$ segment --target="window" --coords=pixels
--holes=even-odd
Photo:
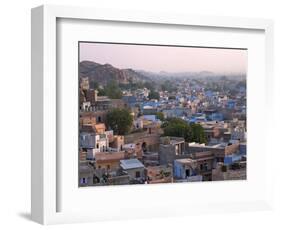
[[[136,171],[136,178],[139,178],[140,176],[140,171]]]
[[[204,163],[204,170],[206,170],[207,172],[208,168],[208,163]]]

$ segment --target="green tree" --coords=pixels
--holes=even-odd
[[[199,124],[192,124],[190,125],[183,120],[179,118],[173,118],[165,121],[162,125],[163,130],[165,136],[169,136],[182,137],[184,138],[186,142],[190,142],[207,143],[207,140],[204,131],[203,127]]]
[[[151,99],[155,99],[159,100],[160,97],[159,93],[153,90],[149,93],[148,98]]]
[[[109,98],[114,99],[121,99],[122,97],[122,92],[118,85],[116,81],[110,81],[105,87],[105,96],[106,94]]]
[[[161,112],[157,112],[156,115],[157,119],[161,120],[162,121],[166,120],[165,119],[164,114]]]
[[[189,142],[191,140],[192,132],[190,126],[183,120],[179,118],[173,118],[171,119],[170,119],[166,122],[163,125],[164,135],[167,136],[183,137],[185,140],[185,141]]]
[[[100,88],[98,90],[98,96],[106,96],[106,91],[104,89]]]
[[[199,124],[191,124],[192,136],[191,140],[195,142],[202,143],[207,143],[207,141],[204,131],[203,127]]]
[[[132,125],[133,119],[132,115],[130,114],[129,110],[125,109],[116,108],[107,113],[106,118],[106,122],[107,126],[111,128],[114,132],[116,134],[120,135],[124,135],[129,132]]]

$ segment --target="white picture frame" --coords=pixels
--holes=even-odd
[[[256,189],[263,187],[262,191],[256,193],[251,201],[246,194],[243,200],[241,195],[234,199],[224,196],[220,202],[216,197],[213,201],[204,200],[196,204],[196,197],[192,198],[194,202],[182,201],[182,206],[179,198],[175,198],[175,202],[169,201],[162,207],[159,202],[154,203],[146,210],[141,206],[133,208],[129,201],[122,200],[126,207],[110,210],[97,207],[90,210],[85,203],[76,208],[77,204],[77,197],[68,196],[68,201],[73,199],[72,210],[60,208],[60,202],[61,196],[67,196],[67,191],[63,193],[59,192],[59,188],[63,189],[58,178],[60,170],[59,159],[57,155],[58,147],[57,138],[58,114],[57,101],[60,90],[57,83],[58,66],[57,49],[58,20],[63,19],[100,21],[110,23],[117,22],[147,24],[155,26],[183,27],[188,26],[204,28],[218,28],[227,30],[238,29],[245,31],[259,31],[263,32],[264,45],[262,55],[264,73],[261,74],[260,84],[254,85],[254,81],[250,82],[251,93],[253,94],[263,87],[260,98],[265,98],[261,105],[267,108],[259,117],[270,120],[270,112],[275,104],[272,96],[273,74],[273,21],[265,19],[255,19],[207,16],[176,15],[167,13],[147,12],[138,12],[59,6],[45,5],[32,9],[32,167],[31,196],[32,200],[31,207],[32,220],[42,224],[49,224],[116,219],[138,218],[142,217],[180,215],[211,212],[231,212],[267,209],[272,207],[272,179],[270,141],[269,137],[265,137],[264,148],[253,148],[251,150],[264,151],[264,159],[266,163],[263,169],[264,174],[260,182],[255,180]],[[176,187],[158,185],[144,188],[137,187],[129,189],[144,194],[163,192],[164,195],[176,191],[182,195],[186,190],[186,186],[180,185]],[[201,190],[208,186],[208,190],[214,195],[223,186],[212,188],[208,183],[196,184],[189,189],[195,194],[196,190]],[[247,187],[246,182],[230,182],[227,187]],[[120,194],[129,188],[124,186],[122,189],[114,188],[107,195],[114,193]],[[94,191],[100,196],[107,193],[98,187],[99,191]],[[258,168],[253,163],[252,172],[257,172]],[[263,132],[270,132],[270,127],[264,127]],[[89,196],[89,189],[83,193],[85,197]],[[255,95],[249,94],[250,98],[254,99]],[[163,210],[170,206],[172,210]],[[84,205],[86,211],[81,211]],[[188,205],[189,212],[184,206]],[[120,205],[119,201],[113,205]],[[109,201],[104,205],[110,205]],[[98,202],[97,206],[102,205]],[[254,110],[250,113],[254,114]]]

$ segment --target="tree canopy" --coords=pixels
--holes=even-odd
[[[162,127],[164,128],[164,135],[167,136],[183,137],[186,140],[184,141],[188,141],[191,139],[191,135],[192,135],[190,126],[183,120],[179,118],[173,118],[164,123]]]
[[[158,92],[153,90],[151,90],[148,96],[149,99],[155,99],[159,100],[160,96]]]
[[[157,119],[161,120],[162,121],[166,120],[165,119],[163,112],[157,112],[156,115]]]
[[[129,132],[132,125],[133,119],[132,115],[130,114],[129,110],[125,109],[115,108],[108,112],[106,118],[106,124],[113,130],[115,134],[122,135],[124,135]]]
[[[118,85],[116,81],[110,81],[105,87],[105,92],[108,97],[112,99],[118,99],[122,98],[122,92]]]
[[[186,142],[194,142],[205,143],[207,142],[204,131],[203,127],[199,124],[192,124],[190,125],[185,121],[179,118],[172,118],[163,123],[162,127],[164,131],[164,135],[167,136],[183,137],[184,138]]]
[[[192,141],[200,143],[206,143],[207,141],[204,131],[203,127],[199,124],[191,124],[192,134]]]

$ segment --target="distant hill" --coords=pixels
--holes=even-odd
[[[149,78],[152,82],[160,83],[166,80],[174,81],[179,80],[186,79],[184,80],[191,79],[203,80],[212,81],[217,81],[224,77],[225,77],[230,80],[238,81],[242,81],[246,80],[246,74],[240,73],[242,74],[236,73],[217,73],[209,71],[188,72],[167,72],[163,71],[157,72],[152,72],[141,70],[137,70],[135,71]]]
[[[117,83],[126,84],[140,82],[150,81],[150,79],[142,74],[137,72],[132,69],[120,69],[113,66],[109,64],[100,64],[95,62],[89,61],[83,61],[81,62],[80,63],[80,78],[87,77],[88,77],[90,82],[95,81],[104,86],[109,82],[112,81],[116,81]]]
[[[111,81],[115,81],[120,84],[125,84],[141,82],[147,82],[154,85],[158,85],[162,83],[166,80],[189,79],[198,79],[216,81],[222,77],[226,77],[233,80],[242,80],[246,79],[246,74],[222,74],[214,73],[209,71],[191,72],[177,72],[173,73],[163,71],[156,73],[142,70],[124,69],[120,69],[113,66],[109,64],[101,64],[91,61],[81,61],[80,64],[80,78],[88,77],[90,82],[97,82],[103,86],[107,85]]]

